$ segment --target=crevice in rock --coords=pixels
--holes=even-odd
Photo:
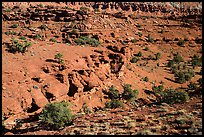
[[[48,100],[49,101],[55,100],[56,98],[52,93],[46,92],[45,91],[45,96]]]
[[[71,97],[75,96],[74,95],[78,90],[78,89],[72,82],[72,80],[69,80],[69,84],[70,84],[69,90],[67,95]]]
[[[39,108],[40,110],[40,107],[36,105],[35,100],[32,98],[31,108],[29,108],[27,109],[27,113],[32,113],[38,110]]]
[[[64,76],[61,74],[57,74],[56,73],[55,78],[62,83],[64,83]]]

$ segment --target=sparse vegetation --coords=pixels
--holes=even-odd
[[[174,77],[175,77],[175,81],[181,84],[186,82],[187,81],[191,80],[191,78],[195,75],[193,70],[189,70],[187,71],[181,71],[175,72]]]
[[[139,37],[143,36],[142,35],[142,33],[140,32],[138,32]]]
[[[25,52],[29,46],[30,47],[32,45],[31,42],[27,42],[21,43],[16,39],[13,38],[11,39],[12,43],[9,47],[8,45],[9,51],[10,52],[14,53],[18,52],[25,53]]]
[[[113,85],[109,88],[109,98],[112,99],[118,99],[120,95],[119,96],[119,91],[116,89],[115,88]]]
[[[23,40],[27,40],[26,39],[24,36],[20,36],[19,39]]]
[[[5,34],[8,35],[15,35],[18,34],[14,31],[6,31]]]
[[[189,100],[189,96],[187,92],[185,91],[179,91],[169,88],[171,89],[166,89],[162,92],[159,92],[159,94],[160,94],[162,98],[161,98],[160,102],[164,102],[170,104],[179,103],[183,103]]]
[[[148,34],[147,41],[148,42],[154,43],[154,39],[152,38],[150,34]]]
[[[101,44],[98,40],[94,38],[90,38],[87,36],[81,36],[81,37],[74,39],[74,42],[78,45],[85,45],[86,44],[91,45],[95,47],[99,46]]]
[[[37,35],[34,35],[34,39],[41,39],[43,37],[39,34],[35,34]]]
[[[191,63],[194,69],[196,66],[201,66],[202,64],[202,57],[199,58],[195,53],[191,60]]]
[[[18,26],[18,24],[14,24],[9,27],[11,28],[17,28]]]
[[[141,24],[138,23],[136,26],[137,28],[141,28]]]
[[[53,102],[55,103],[50,103],[45,106],[42,111],[39,117],[39,120],[40,118],[42,124],[46,127],[49,127],[51,129],[59,129],[67,125],[71,124],[72,120],[74,116],[72,115],[71,110],[67,107],[69,107],[68,103],[64,102]]]
[[[123,87],[123,91],[122,96],[124,99],[129,100],[137,98],[137,97],[139,93],[139,91],[138,90],[134,90],[132,89],[132,85],[128,84],[125,84]]]
[[[140,50],[137,55],[138,57],[142,57],[142,52]]]
[[[130,41],[134,44],[137,42],[137,38],[136,40],[135,38]]]
[[[55,59],[57,59],[57,61],[59,64],[63,64],[64,62],[63,58],[62,60],[63,56],[61,53],[57,53],[55,56]]]
[[[112,108],[118,108],[123,107],[123,103],[119,100],[114,100],[116,99],[109,101],[108,100],[105,104],[105,107],[108,108],[114,109]]]
[[[164,86],[162,85],[158,85],[160,86],[153,86],[152,88],[153,92],[158,92],[156,93],[160,92],[163,92],[164,88]]]
[[[49,38],[51,39],[49,41],[53,42],[57,42],[57,40],[53,38]]]
[[[43,30],[46,30],[47,26],[44,24],[39,27]]]
[[[176,44],[179,46],[183,46],[185,44],[185,40],[178,40],[180,41]]]
[[[145,49],[145,51],[149,51],[149,47],[145,47],[144,51]]]
[[[177,52],[174,56],[173,61],[174,62],[177,64],[178,64],[183,61],[183,60],[182,56],[178,53]]]
[[[133,57],[132,57],[130,61],[131,63],[135,63],[139,61],[140,59],[141,58],[135,56]]]
[[[150,79],[146,76],[144,79],[145,82],[148,82],[149,80]]]
[[[156,53],[155,56],[155,60],[159,60],[161,57],[161,53]]]

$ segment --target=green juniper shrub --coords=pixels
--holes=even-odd
[[[137,42],[137,38],[136,40],[135,38],[130,41],[135,44]]]
[[[137,55],[138,57],[142,57],[142,52],[140,50]]]
[[[146,76],[144,79],[145,82],[148,82],[149,80],[150,79]]]
[[[125,84],[123,87],[123,91],[122,96],[124,99],[129,100],[136,98],[138,96],[139,92],[138,90],[134,90],[132,89],[132,85],[128,84]]]
[[[17,33],[13,31],[6,31],[5,34],[8,35],[16,35]]]
[[[156,53],[155,56],[155,60],[159,60],[161,57],[161,53]]]
[[[34,37],[34,39],[41,39],[43,37],[39,34],[36,34]]]
[[[117,108],[123,107],[123,103],[119,100],[114,99],[109,101],[108,100],[105,104],[106,109],[107,108],[112,108],[110,109]]]
[[[150,34],[148,34],[147,42],[149,42],[154,43],[154,39],[152,38]]]
[[[163,92],[164,88],[164,86],[163,85],[159,85],[157,86],[153,86],[152,89],[153,92]]]
[[[99,46],[101,44],[98,40],[94,38],[90,38],[87,36],[81,36],[81,37],[74,39],[74,42],[78,45],[83,45],[87,44],[95,47]]]
[[[130,61],[131,63],[135,63],[139,61],[141,59],[135,56],[133,57],[132,57]]]
[[[43,30],[46,30],[47,26],[44,24],[39,27]]]
[[[142,35],[142,33],[140,32],[138,32],[139,37],[143,36]]]
[[[49,41],[53,42],[57,42],[57,40],[53,38],[49,38],[51,39]]]
[[[189,69],[186,71],[177,71],[174,75],[176,83],[177,82],[181,84],[187,82],[185,81],[190,81],[192,78],[193,77],[195,76],[195,72],[193,70]]]
[[[167,64],[168,67],[173,67],[175,63],[173,60],[169,60]]]
[[[45,106],[39,116],[40,121],[41,119],[41,124],[51,129],[58,129],[62,128],[67,125],[69,125],[71,124],[74,117],[71,112],[71,110],[67,107],[69,107],[68,103],[64,102],[53,102],[55,103],[50,103]]]
[[[182,56],[178,53],[176,53],[173,58],[173,61],[177,64],[178,64],[183,61],[183,60]]]
[[[161,99],[160,102],[164,102],[170,104],[179,103],[183,103],[189,100],[189,96],[187,92],[185,91],[179,91],[169,88],[171,89],[166,89],[162,92],[158,93],[161,95]]]
[[[195,68],[195,66],[201,66],[202,64],[202,58],[199,58],[195,53],[191,60],[191,65],[192,63],[193,68]]]
[[[63,64],[64,62],[63,58],[62,60],[63,56],[61,53],[57,53],[55,56],[55,59],[57,59],[57,61],[59,64]]]
[[[28,50],[26,49],[32,45],[32,43],[30,42],[21,43],[16,39],[13,38],[11,39],[12,43],[8,48],[9,48],[9,52],[15,53],[18,52],[25,53],[26,50]]]
[[[18,24],[14,24],[9,27],[11,28],[17,28],[18,26]]]
[[[118,90],[116,89],[115,88],[113,85],[109,88],[109,98],[111,99],[115,99],[119,98],[120,95]]]
[[[195,90],[197,87],[196,83],[191,82],[187,85],[188,87],[188,89],[193,90]]]
[[[27,40],[26,39],[24,36],[20,36],[19,39],[23,40]]]
[[[179,40],[177,44],[179,46],[183,46],[185,44],[185,40]]]
[[[144,50],[146,51],[149,51],[149,48],[147,47],[146,46]]]

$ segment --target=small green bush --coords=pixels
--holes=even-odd
[[[63,58],[62,60],[63,56],[61,53],[57,53],[55,56],[55,59],[57,59],[57,61],[59,64],[63,64],[64,62]]]
[[[17,33],[13,31],[6,31],[5,34],[8,35],[16,35]]]
[[[149,48],[147,47],[146,46],[144,50],[146,51],[149,51]]]
[[[115,99],[119,98],[119,91],[116,89],[115,88],[113,85],[109,88],[109,98],[111,99]]]
[[[176,53],[173,58],[173,61],[178,64],[183,61],[183,60],[182,56],[178,53]]]
[[[34,37],[34,39],[41,39],[43,37],[39,34],[36,34]]]
[[[175,63],[173,60],[169,60],[167,64],[168,67],[173,67]]]
[[[185,40],[179,40],[179,43],[178,41],[177,45],[182,46],[185,44]]]
[[[16,39],[13,38],[11,39],[12,43],[10,46],[8,46],[10,52],[14,53],[18,52],[25,53],[26,50],[28,50],[26,49],[32,45],[32,43],[30,42],[21,43]]]
[[[114,100],[109,101],[105,103],[105,107],[108,108],[112,108],[110,109],[117,108],[123,107],[123,103],[121,101],[117,100],[114,99]]]
[[[59,129],[65,126],[70,124],[72,121],[74,117],[71,112],[71,110],[67,107],[69,106],[68,103],[64,102],[53,102],[55,103],[50,103],[45,106],[42,111],[40,115],[39,114],[39,119],[40,119],[42,124],[45,126],[47,126],[52,129]]]
[[[125,84],[123,87],[123,91],[122,96],[124,99],[129,100],[136,98],[138,96],[139,92],[138,90],[133,90],[131,87],[133,86],[129,84]]]
[[[51,39],[49,41],[53,42],[57,42],[57,40],[53,38],[49,38]]]
[[[179,103],[183,103],[189,100],[189,96],[187,92],[185,91],[179,91],[169,88],[171,89],[166,89],[162,92],[158,93],[161,95],[161,99],[160,102],[164,102],[170,104]]]
[[[143,36],[142,35],[142,33],[140,32],[138,32],[139,37]]]
[[[151,34],[148,34],[147,42],[149,42],[154,43],[154,39],[149,35]]]
[[[14,24],[9,27],[13,28],[17,28],[18,26],[18,24]]]
[[[94,38],[90,38],[86,36],[81,36],[81,37],[74,39],[74,42],[78,45],[85,45],[86,44],[91,45],[95,47],[100,45],[101,44],[98,40]]]
[[[141,28],[141,24],[138,23],[136,26],[137,28]]]
[[[188,89],[193,90],[195,90],[197,87],[196,83],[191,82],[187,85],[188,87]]]
[[[162,85],[158,85],[160,86],[153,86],[152,88],[153,92],[162,92],[164,90],[164,86]]]
[[[137,38],[136,40],[135,38],[130,41],[135,44],[137,42]]]
[[[135,56],[133,57],[132,57],[130,61],[131,63],[135,63],[139,61],[141,59]]]
[[[142,52],[140,50],[137,55],[138,57],[142,57]]]
[[[179,71],[174,74],[175,80],[177,82],[181,84],[187,82],[185,81],[189,81],[193,78],[191,77],[195,77],[193,76],[195,75],[193,70],[189,70],[187,71]]]
[[[46,30],[47,26],[44,24],[39,27],[43,30]]]
[[[202,58],[201,57],[199,58],[195,53],[191,60],[191,65],[192,63],[193,68],[195,68],[195,66],[201,66],[202,64]]]
[[[19,39],[23,40],[27,40],[26,39],[24,36],[20,36]]]
[[[150,79],[146,76],[144,79],[145,82],[148,82],[149,80]]]
[[[155,60],[159,60],[161,57],[161,53],[156,53],[155,56]]]

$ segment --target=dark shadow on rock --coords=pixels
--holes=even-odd
[[[176,81],[166,77],[163,77],[166,79],[172,82],[178,83]]]
[[[47,62],[51,62],[58,63],[56,60],[52,59],[48,59],[44,60]]]

